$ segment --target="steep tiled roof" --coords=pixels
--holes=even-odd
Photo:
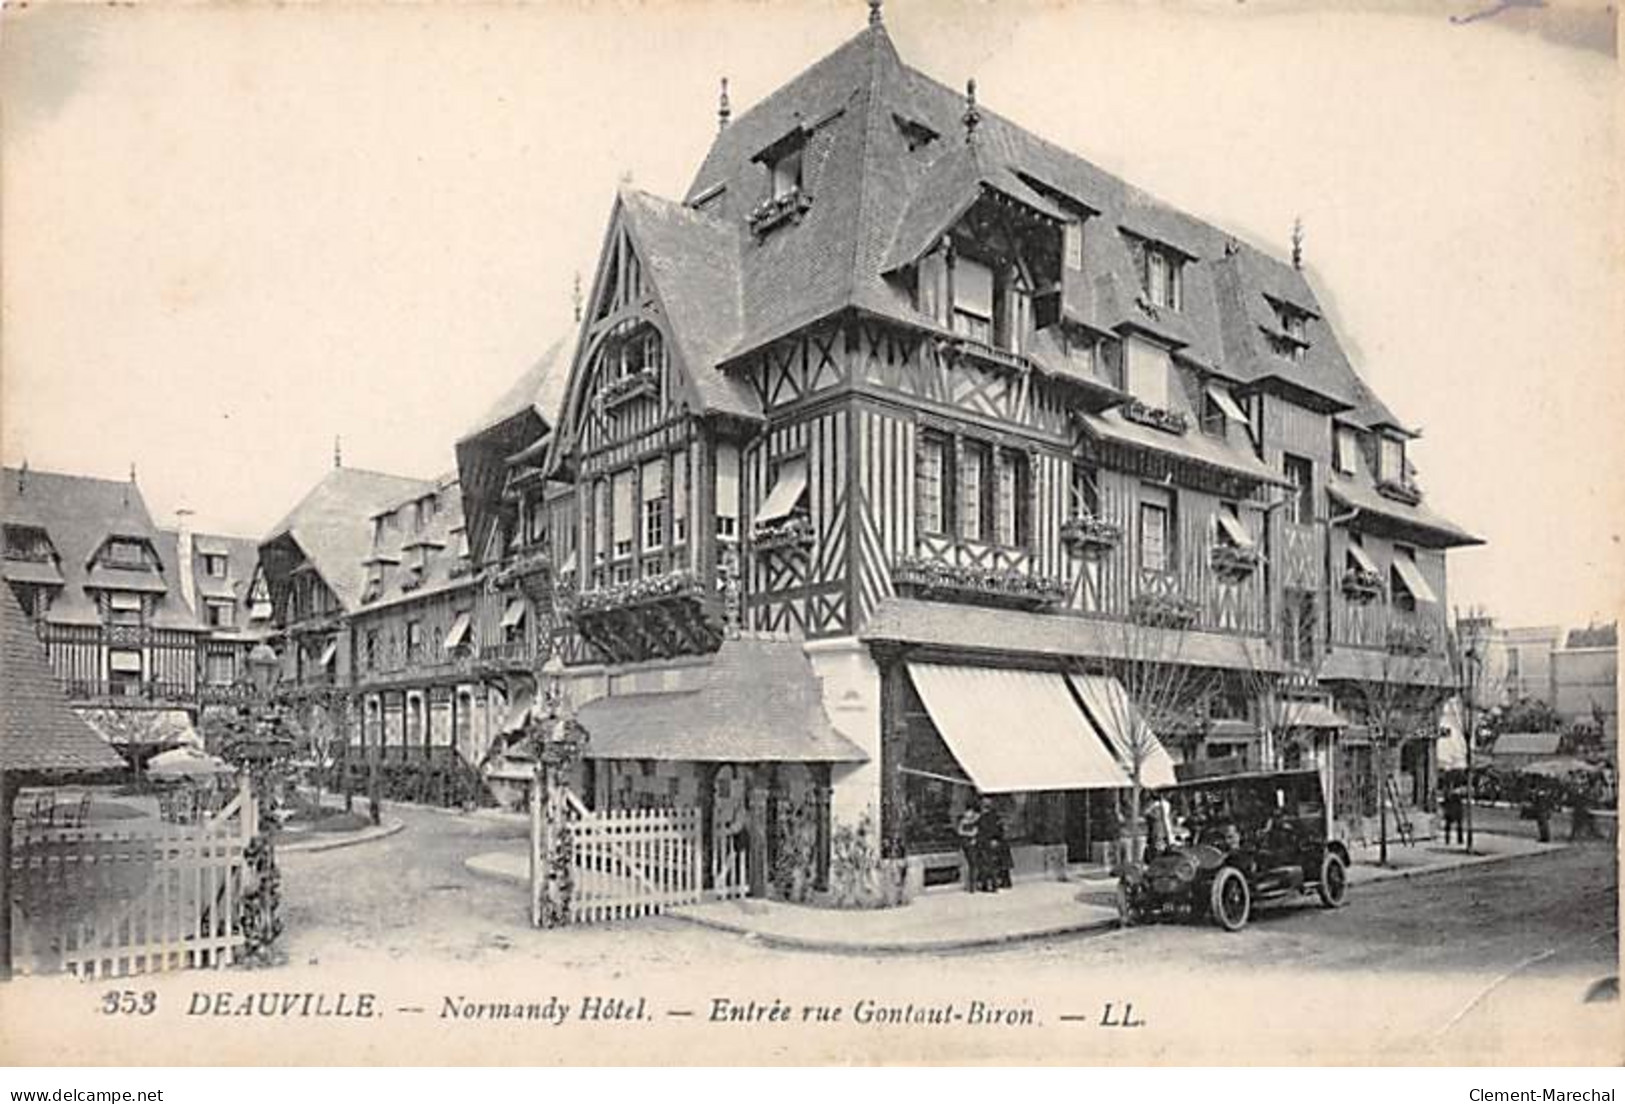
[[[1399,528],[1404,536],[1430,547],[1449,547],[1481,545],[1484,541],[1420,503],[1413,504],[1386,497],[1369,484],[1338,473],[1330,473],[1327,491],[1338,502],[1376,516]]]
[[[56,554],[55,567],[63,582],[46,618],[56,624],[95,624],[99,621],[94,592],[97,587],[145,592],[157,596],[153,623],[159,627],[189,629],[198,627],[190,609],[179,592],[178,566],[171,546],[155,527],[139,489],[134,483],[37,470],[7,468],[0,472],[0,514],[5,524],[37,527],[45,531]],[[158,557],[162,569],[134,571],[114,568],[92,561],[111,537],[130,538],[147,544]]]
[[[1583,629],[1576,628],[1570,631],[1567,637],[1566,647],[1571,649],[1584,648],[1609,648],[1618,647],[1617,622],[1601,625],[1592,625]]]
[[[586,756],[599,759],[653,759],[695,761],[862,762],[866,753],[834,730],[824,710],[820,682],[799,642],[732,640],[724,643],[711,662],[702,687],[681,692],[616,695],[587,702],[578,710],[578,718],[589,734]]]
[[[1357,378],[1302,273],[1227,233],[1166,204],[983,107],[973,148],[965,142],[963,95],[902,63],[884,27],[872,25],[737,117],[716,139],[688,191],[687,202],[702,204],[714,263],[694,272],[695,279],[731,280],[729,228],[737,244],[740,313],[737,340],[716,362],[740,355],[805,323],[849,305],[919,325],[926,321],[885,273],[913,259],[983,187],[1000,190],[1041,211],[1060,206],[1093,214],[1084,225],[1085,266],[1094,292],[1078,321],[1104,330],[1136,329],[1161,337],[1188,363],[1246,382],[1279,375],[1326,397],[1328,406],[1363,425],[1394,422],[1393,416]],[[801,222],[753,240],[746,229],[748,216],[765,194],[767,175],[756,156],[797,131],[805,135],[803,186],[812,202]],[[1140,301],[1135,239],[1150,239],[1187,256],[1180,311],[1154,309]],[[1310,315],[1309,350],[1301,362],[1274,355],[1263,331],[1278,325],[1271,298],[1293,304]],[[702,318],[700,345],[721,347],[731,326]],[[688,276],[679,272],[660,285],[663,296],[683,296],[671,286]],[[695,301],[714,301],[716,295],[695,289]]]
[[[270,529],[261,542],[261,557],[269,573],[282,574],[294,566],[283,557],[265,555],[270,545],[290,540],[331,589],[347,613],[358,607],[365,582],[364,562],[371,545],[369,520],[376,511],[409,497],[433,491],[434,482],[359,469],[340,467],[332,469],[289,514]]]
[[[381,572],[379,586],[364,589],[362,607],[369,610],[471,584],[471,577],[456,570],[466,562],[460,554],[460,535],[464,527],[463,497],[455,474],[448,474],[435,481],[433,492],[436,505],[434,515],[421,531],[415,527],[415,505],[425,494],[416,494],[387,505],[366,519],[357,519],[368,533],[375,532],[374,520],[385,513],[394,513],[397,521],[370,540],[370,551],[365,558],[376,563]]]
[[[546,428],[557,424],[559,411],[564,399],[570,361],[573,356],[576,338],[573,333],[554,342],[487,410],[475,424],[460,440],[473,439],[517,416],[534,415]]]
[[[0,770],[43,777],[95,773],[122,768],[122,759],[70,708],[57,677],[50,670],[42,644],[8,588],[0,587],[0,707]]]

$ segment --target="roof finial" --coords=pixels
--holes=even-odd
[[[343,467],[342,456],[342,448],[341,437],[335,434],[333,446],[333,466],[335,469]]]
[[[724,75],[720,80],[720,89],[717,114],[719,132],[727,128],[731,119],[731,106],[728,89],[728,78]]]
[[[574,276],[572,294],[573,316],[575,322],[580,323],[582,316],[583,297],[581,271],[576,269]]]
[[[869,26],[878,26],[882,25],[883,19],[882,14],[883,0],[868,0],[868,22]]]
[[[1302,266],[1303,247],[1304,235],[1302,217],[1295,217],[1292,230],[1291,239],[1292,250],[1291,257],[1292,265],[1295,270],[1301,270]]]
[[[966,108],[962,118],[966,131],[966,143],[974,143],[976,130],[980,123],[981,118],[976,99],[976,82],[974,78],[970,78],[966,85]]]
[[[26,456],[22,461],[17,476],[17,490],[19,495],[26,495],[26,488],[29,465]]]
[[[135,461],[131,461],[129,468],[129,483],[134,486],[137,482],[137,469]]]

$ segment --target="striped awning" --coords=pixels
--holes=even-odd
[[[1347,554],[1361,570],[1374,574],[1379,573],[1375,562],[1362,546],[1351,542],[1347,547]]]
[[[452,651],[461,645],[467,637],[470,626],[470,614],[466,612],[458,612],[443,641],[443,651]]]
[[[1305,702],[1283,702],[1282,713],[1282,726],[1289,728],[1342,729],[1349,728],[1349,721],[1324,702],[1317,701]]]
[[[1415,562],[1403,556],[1396,556],[1393,565],[1406,589],[1417,602],[1438,603],[1437,596],[1425,579]]]
[[[1141,786],[1156,788],[1173,785],[1176,780],[1173,761],[1150,726],[1141,715],[1122,684],[1116,678],[1068,674],[1068,678],[1094,725],[1105,734],[1126,776],[1131,777],[1133,764],[1138,760]]]
[[[913,662],[907,664],[913,683],[940,735],[963,770],[983,793],[1049,790],[1118,788],[1130,785],[1101,734],[1078,707],[1063,675],[1057,673]]]

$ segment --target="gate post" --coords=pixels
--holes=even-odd
[[[768,853],[767,840],[768,764],[759,763],[751,765],[747,791],[747,808],[749,841],[748,872],[749,893],[750,897],[765,897],[767,893]]]

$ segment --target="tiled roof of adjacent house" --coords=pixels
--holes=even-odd
[[[274,545],[291,541],[334,593],[346,613],[357,609],[365,584],[365,561],[372,545],[368,520],[378,511],[412,496],[431,493],[436,485],[431,481],[339,466],[328,473],[289,514],[270,529],[261,543],[261,559],[269,573],[284,573],[293,566],[285,557],[267,553]]]
[[[1617,647],[1617,622],[1601,625],[1592,625],[1583,629],[1578,628],[1570,630],[1567,639],[1566,647],[1571,649],[1582,648],[1610,648]]]
[[[372,609],[471,583],[470,577],[458,570],[469,562],[461,555],[464,520],[462,494],[455,474],[448,474],[436,480],[431,491],[413,495],[390,504],[358,522],[370,535],[370,550],[366,557],[369,569],[378,572],[378,585],[368,584],[362,593],[362,607]],[[432,494],[435,502],[434,514],[423,529],[416,528],[417,503]],[[380,531],[375,521],[389,513],[395,521]]]
[[[260,635],[251,628],[252,612],[251,589],[258,565],[259,541],[247,537],[197,532],[192,535],[193,576],[198,620],[207,625],[205,606],[212,601],[230,601],[233,606],[233,625],[229,628],[214,628],[210,631],[217,637],[229,634],[247,638]],[[207,575],[205,559],[210,556],[225,556],[227,573],[222,579]],[[162,530],[162,536],[178,548],[180,534],[172,530]]]
[[[7,587],[0,587],[0,720],[0,770],[44,777],[94,773],[119,769],[124,764],[120,757],[70,708],[58,678],[49,668],[42,643]]]
[[[155,527],[138,486],[131,481],[111,480],[31,469],[0,469],[0,515],[6,525],[43,529],[55,554],[54,563],[21,565],[14,581],[53,581],[43,567],[54,567],[62,582],[46,618],[56,624],[96,624],[100,621],[94,593],[98,588],[128,590],[155,595],[152,624],[159,628],[194,629],[200,627],[181,593],[173,544]],[[127,538],[147,545],[158,559],[159,569],[127,570],[96,562],[97,555],[111,538]],[[5,576],[14,577],[8,565]]]
[[[651,759],[720,762],[862,762],[866,753],[834,730],[824,709],[820,683],[802,646],[797,642],[729,640],[713,657],[700,688],[676,692],[616,695],[587,702],[578,711],[578,719],[591,735],[585,755],[599,759]]]

